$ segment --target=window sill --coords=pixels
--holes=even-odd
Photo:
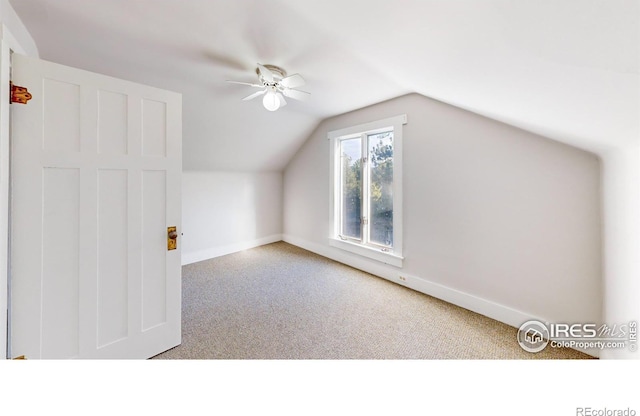
[[[403,257],[391,252],[386,252],[373,248],[334,238],[329,238],[329,245],[356,254],[390,265],[401,268],[403,264],[404,257]]]

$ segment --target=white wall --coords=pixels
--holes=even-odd
[[[35,58],[39,56],[38,49],[35,42],[26,28],[10,4],[8,0],[0,0],[0,22],[7,27],[20,46],[21,51],[19,52]]]
[[[237,251],[281,240],[282,229],[282,173],[197,172],[187,170],[183,175],[183,223],[182,250],[183,265],[231,253]]]
[[[604,224],[604,261],[604,321],[609,325],[622,325],[632,321],[640,322],[640,154],[640,147],[636,145],[612,150],[603,155]],[[603,350],[603,358],[640,358],[638,352],[632,352],[628,349]]]
[[[0,186],[0,359],[7,356],[7,296],[8,232],[9,193],[9,120],[10,116],[9,107],[9,88],[10,54],[11,50],[31,56],[38,57],[38,51],[34,41],[10,5],[7,0],[0,0],[0,39],[1,43],[0,58]]]
[[[553,322],[602,322],[600,163],[596,156],[416,94],[412,94],[323,121],[290,163],[284,173],[284,240],[397,282],[400,273],[410,278],[406,285],[516,326],[533,317]],[[404,131],[404,267],[399,269],[349,254],[328,246],[329,226],[329,146],[326,132],[404,113],[409,116]]]

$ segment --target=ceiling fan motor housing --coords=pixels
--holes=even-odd
[[[279,81],[286,77],[287,74],[285,70],[277,66],[268,64],[264,64],[263,67],[270,71],[273,79],[272,81],[267,81],[264,77],[260,70],[260,66],[256,68],[256,73],[258,74],[260,82],[265,86],[274,87],[279,87]]]
[[[277,66],[268,64],[264,64],[263,66],[273,73],[272,74],[281,79],[286,77],[287,74],[285,70]],[[256,73],[261,77],[263,76],[262,75],[259,67],[256,67]]]

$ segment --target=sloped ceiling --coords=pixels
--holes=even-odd
[[[597,152],[640,141],[640,9],[638,0],[436,0],[44,0],[13,0],[9,1],[34,38],[43,59],[183,93],[183,131],[184,169],[194,170],[280,171],[291,157],[322,119],[412,92],[416,92],[559,141]],[[311,99],[304,103],[288,100],[290,104],[274,113],[266,111],[259,100],[244,102],[240,100],[254,90],[224,82],[228,79],[255,82],[255,63],[275,64],[305,77]]]

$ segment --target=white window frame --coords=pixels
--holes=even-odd
[[[402,231],[403,217],[402,200],[402,176],[403,162],[402,157],[403,125],[407,123],[407,116],[405,114],[329,132],[328,137],[330,144],[330,227],[329,245],[338,248],[375,260],[398,267],[402,267],[404,258],[402,254],[402,244],[403,238]],[[373,244],[366,245],[354,240],[340,238],[341,223],[340,218],[341,184],[340,141],[360,136],[365,137],[369,135],[393,129],[393,248],[377,247]],[[369,175],[363,175],[363,181]],[[369,202],[363,199],[363,205]]]

